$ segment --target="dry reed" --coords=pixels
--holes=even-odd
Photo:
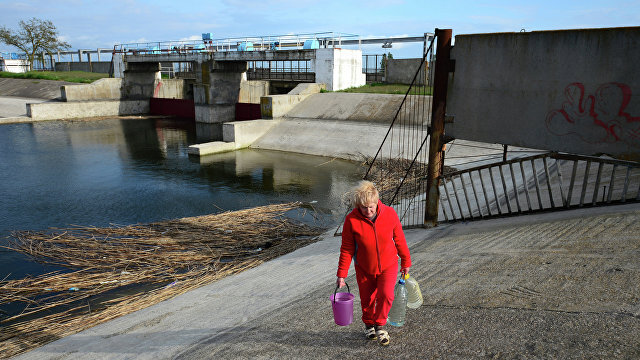
[[[21,279],[0,281],[0,304],[21,303],[27,304],[24,310],[0,321],[0,355],[9,357],[191,290],[234,273],[253,267],[315,241],[323,229],[295,221],[284,215],[291,210],[303,208],[301,203],[289,203],[252,208],[244,210],[145,224],[101,228],[77,226],[43,232],[15,232],[7,248],[29,255],[37,261],[70,268],[69,272],[57,272]]]
[[[402,158],[377,158],[371,167],[373,158],[362,155],[362,165],[365,168],[370,168],[369,172],[366,176],[366,180],[374,182],[380,194],[380,198],[384,201],[390,201],[397,189],[401,184],[408,187],[410,183],[413,188],[417,188],[414,184],[425,183],[427,176],[427,164]],[[396,199],[396,202],[405,197],[411,197],[417,195],[401,191]],[[446,174],[457,169],[447,166],[443,166],[443,173]]]

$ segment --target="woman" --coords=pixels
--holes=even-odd
[[[372,340],[377,338],[379,343],[384,346],[388,345],[390,341],[388,333],[384,328],[394,297],[394,289],[398,272],[398,255],[401,260],[401,272],[406,275],[411,265],[410,255],[399,218],[394,209],[383,204],[379,199],[379,194],[373,183],[363,180],[353,191],[350,199],[354,208],[347,216],[343,227],[336,285],[343,288],[352,258],[355,258],[356,279],[358,284],[362,310],[362,320],[365,325],[365,335]]]

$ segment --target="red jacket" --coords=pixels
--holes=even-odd
[[[343,278],[347,276],[351,260],[355,255],[355,265],[370,275],[377,275],[389,267],[397,265],[398,255],[401,260],[401,267],[411,267],[411,261],[409,251],[399,218],[394,209],[378,201],[376,221],[373,222],[361,214],[357,207],[347,215],[342,232],[342,241],[338,266],[337,276]]]

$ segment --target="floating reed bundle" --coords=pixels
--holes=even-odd
[[[292,220],[286,213],[296,209],[303,211],[303,203],[289,203],[252,208],[244,210],[145,224],[102,228],[78,226],[66,229],[55,229],[45,232],[15,232],[8,248],[29,255],[37,261],[70,268],[69,272],[58,272],[22,279],[0,281],[0,304],[21,303],[27,304],[23,312],[0,320],[0,354],[8,357],[183,293],[226,276],[255,266],[315,241],[323,229]]]

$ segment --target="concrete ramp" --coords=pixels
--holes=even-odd
[[[379,94],[347,93],[320,93],[311,95],[288,112],[286,113],[285,117],[290,118],[299,118],[333,120],[343,120],[361,122],[390,124],[402,102],[404,95]]]
[[[250,147],[294,152],[333,157],[361,160],[363,155],[374,156],[384,139],[394,118],[404,99],[404,95],[347,93],[318,93],[310,95],[286,113],[270,131],[253,143]],[[413,106],[423,106],[431,97],[420,96],[408,97],[408,102]],[[419,126],[425,131],[416,130],[412,133],[419,142],[426,136],[426,127]],[[401,144],[397,143],[385,146],[398,146]],[[395,150],[390,148],[386,151]]]
[[[252,144],[250,148],[256,148],[295,152],[300,153],[357,160],[361,160],[363,155],[374,156],[388,129],[388,124],[380,124],[335,120],[301,119],[284,118],[267,133]]]
[[[0,96],[7,96],[49,100],[58,99],[61,97],[61,86],[64,85],[78,84],[69,82],[49,80],[39,79],[26,79],[0,78]]]

